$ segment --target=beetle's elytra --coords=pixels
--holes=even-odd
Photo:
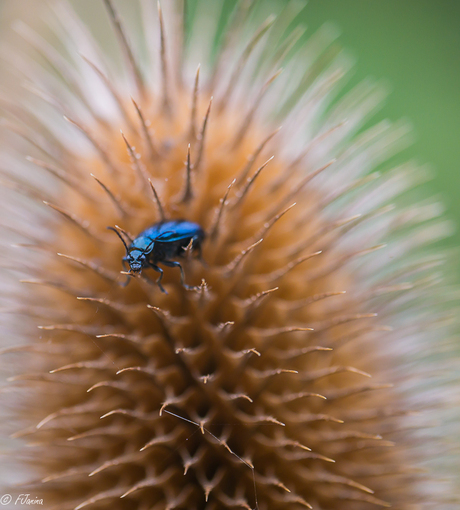
[[[129,277],[139,275],[146,268],[151,268],[161,274],[156,282],[162,292],[167,293],[161,283],[163,271],[158,264],[169,267],[179,267],[181,275],[181,282],[184,287],[188,288],[184,280],[184,272],[180,263],[174,260],[183,256],[187,247],[201,255],[201,244],[205,237],[205,232],[198,224],[184,220],[170,220],[157,223],[143,231],[134,239],[129,239],[129,246],[118,231],[112,227],[107,227],[116,233],[124,244],[126,251],[126,255],[122,260],[123,266],[128,277],[126,284],[129,283]],[[129,265],[129,271],[125,270]]]

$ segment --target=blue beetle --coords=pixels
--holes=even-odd
[[[201,244],[205,237],[205,232],[198,224],[184,220],[170,220],[156,223],[139,234],[134,240],[130,239],[129,247],[119,232],[114,227],[107,227],[118,235],[126,249],[126,255],[122,260],[123,266],[126,271],[126,264],[129,264],[129,272],[123,273],[129,276],[140,275],[143,269],[150,267],[161,274],[156,282],[162,292],[167,293],[161,284],[163,276],[163,270],[158,266],[159,262],[166,267],[179,267],[181,275],[181,282],[184,287],[189,288],[185,283],[184,271],[180,263],[172,259],[183,257],[188,246],[201,256]],[[128,279],[125,285],[129,283]]]

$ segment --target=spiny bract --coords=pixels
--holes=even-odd
[[[3,397],[19,447],[10,456],[23,472],[27,465],[31,476],[17,492],[43,499],[46,509],[287,509],[302,508],[354,510],[391,506],[395,509],[455,507],[454,489],[439,467],[450,458],[435,438],[444,435],[442,427],[426,433],[423,412],[435,409],[439,420],[453,390],[434,369],[449,345],[451,330],[442,313],[451,297],[439,282],[439,258],[421,250],[447,231],[438,203],[427,201],[406,207],[400,197],[425,175],[411,162],[380,174],[375,170],[404,143],[405,127],[384,122],[364,131],[362,125],[381,100],[381,88],[366,82],[337,100],[349,62],[335,44],[333,28],[326,26],[305,42],[296,18],[304,4],[286,1],[271,5],[276,15],[267,18],[267,2],[239,1],[233,5],[219,1],[165,2],[157,13],[151,0],[140,1],[143,37],[118,15],[113,1],[103,1],[117,41],[111,41],[111,54],[122,53],[127,74],[120,73],[66,3],[54,2],[41,29],[17,22],[16,50],[2,53],[9,59],[8,76],[25,87],[22,92],[8,89],[1,100],[9,135],[2,147],[3,203],[9,217],[7,229],[4,259],[9,270],[2,281],[11,315],[5,316],[5,361],[12,388]],[[177,268],[165,268],[165,296],[153,282],[158,275],[147,268],[124,289],[121,262],[126,250],[108,225],[133,237],[162,219],[186,219],[204,228],[203,261],[184,249],[185,288]]]

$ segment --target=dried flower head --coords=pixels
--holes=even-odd
[[[304,43],[302,28],[291,28],[302,4],[284,1],[270,6],[276,15],[267,17],[267,2],[238,1],[235,5],[218,1],[164,2],[155,13],[153,0],[140,1],[142,30],[121,19],[112,0],[103,0],[118,43],[107,56],[67,3],[53,3],[43,25],[16,23],[15,51],[7,51],[9,81],[17,85],[3,92],[1,103],[8,135],[1,147],[4,215],[3,258],[8,269],[2,278],[6,307],[3,358],[11,382],[2,398],[18,446],[13,455],[22,474],[28,468],[30,476],[16,492],[42,499],[47,509],[289,509],[454,508],[459,496],[447,473],[458,459],[442,441],[456,412],[444,413],[452,405],[454,385],[443,372],[453,330],[446,318],[447,305],[455,300],[442,282],[441,258],[425,248],[450,229],[435,201],[408,204],[407,194],[426,173],[411,162],[378,174],[377,169],[405,142],[405,127],[384,122],[364,131],[362,125],[381,100],[381,88],[366,82],[337,100],[349,63],[333,42],[335,33],[327,26]],[[161,225],[164,237],[139,233],[168,220],[186,220],[205,230],[201,257],[190,231],[182,224]],[[141,256],[158,245],[156,257],[147,258],[140,276],[129,271],[130,259],[121,264],[133,241],[142,245]],[[165,293],[155,284],[161,268]],[[426,427],[433,418],[442,422],[427,432]],[[120,52],[126,73],[116,68]]]

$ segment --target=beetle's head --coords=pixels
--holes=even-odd
[[[131,273],[136,275],[140,274],[145,264],[146,259],[146,255],[144,251],[137,249],[132,249],[128,254],[126,258],[130,268]]]

